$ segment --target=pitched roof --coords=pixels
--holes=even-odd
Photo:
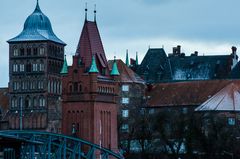
[[[163,48],[150,48],[144,58],[140,65],[138,67],[136,72],[142,77],[143,77],[146,82],[149,83],[154,83],[162,81],[171,79],[171,73],[167,56]]]
[[[230,83],[233,82],[239,84],[240,84],[240,80],[204,80],[202,81],[187,81],[183,82],[165,83],[161,83],[154,85],[151,91],[147,92],[147,96],[149,96],[148,105],[151,107],[155,107],[176,106],[198,106],[207,100],[214,95],[224,87]]]
[[[228,77],[231,70],[231,66],[232,58],[230,55],[216,55],[212,56],[170,56],[169,58],[171,67],[172,75],[173,80],[198,80],[217,79],[223,79]]]
[[[232,83],[230,83],[205,102],[195,109],[195,111],[240,111],[240,89],[239,85]]]
[[[133,71],[128,67],[127,66],[123,61],[119,59],[120,60],[116,60],[117,66],[120,74],[119,77],[121,82],[129,82],[140,83],[144,83],[144,80],[143,80]],[[110,60],[108,61],[109,65],[109,68],[112,68],[114,61],[115,60]]]
[[[83,64],[85,64],[85,68],[86,67],[90,68],[93,55],[94,57],[95,55],[97,65],[102,68],[107,68],[108,66],[107,60],[105,54],[103,46],[99,32],[97,25],[97,23],[95,22],[88,21],[86,20],[84,24],[83,28],[78,45],[76,52],[76,55],[79,55],[82,59]]]

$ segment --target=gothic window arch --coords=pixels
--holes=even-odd
[[[18,104],[16,96],[13,96],[11,100],[11,107],[13,108],[17,107],[17,103]]]
[[[32,50],[30,46],[28,46],[27,49],[27,55],[30,56],[31,56],[32,52]]]
[[[13,50],[13,56],[19,56],[19,51],[16,45],[15,47],[14,45]]]
[[[72,84],[69,84],[69,93],[72,93]]]
[[[31,107],[31,98],[28,96],[26,96],[25,101],[25,108],[27,108]]]
[[[20,48],[20,56],[24,56],[25,52],[25,49],[24,48]]]
[[[38,100],[36,96],[34,97],[33,98],[33,106],[36,107],[38,106]]]
[[[45,107],[46,105],[46,100],[44,96],[40,96],[39,101],[39,106],[41,107]]]
[[[40,46],[39,51],[39,55],[42,56],[45,54],[45,48],[42,46]]]
[[[31,72],[32,70],[32,66],[30,62],[28,62],[26,66],[26,72]]]
[[[78,92],[78,84],[79,83],[75,82],[74,81],[73,90],[75,93]]]

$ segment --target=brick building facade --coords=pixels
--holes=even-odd
[[[62,97],[63,101],[62,105],[63,121],[62,119],[63,134],[70,135],[76,136],[112,150],[117,150],[117,115],[116,96],[118,92],[116,73],[110,72],[100,36],[98,30],[96,21],[91,21],[85,20],[76,53],[73,57],[73,65],[66,68],[66,62],[61,72],[62,74],[62,82],[63,86]]]
[[[61,104],[59,100],[61,95],[61,84],[60,71],[63,63],[64,53],[64,46],[67,45],[55,35],[52,29],[50,21],[47,16],[44,15],[41,10],[38,3],[37,4],[35,10],[25,21],[23,31],[17,36],[9,40],[9,76],[10,80],[9,85],[9,111],[7,115],[9,122],[9,129],[31,129],[44,130],[54,132],[59,132],[61,127],[60,121],[61,119]]]

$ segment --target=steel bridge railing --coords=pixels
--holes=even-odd
[[[97,158],[102,159],[107,159],[112,158],[121,159],[125,158],[123,156],[112,151],[95,144],[89,142],[79,138],[75,138],[70,136],[66,136],[61,134],[56,134],[48,132],[33,131],[17,130],[8,130],[4,131],[0,131],[0,137],[13,138],[17,140],[21,140],[22,142],[20,149],[20,153],[21,159],[93,159]]]

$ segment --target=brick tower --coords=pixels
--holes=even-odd
[[[10,106],[8,114],[9,124],[9,129],[27,129],[44,130],[54,132],[59,132],[61,125],[61,108],[60,104],[61,90],[61,80],[60,71],[62,67],[64,56],[64,47],[66,44],[57,37],[52,30],[51,23],[47,16],[43,14],[37,1],[37,4],[35,10],[25,21],[23,31],[17,36],[9,40],[9,76],[10,80],[9,84],[10,98]]]
[[[79,137],[112,150],[117,150],[117,111],[116,100],[115,100],[118,90],[116,79],[118,75],[116,69],[116,68],[111,72],[109,68],[98,29],[96,21],[88,21],[86,18],[80,38],[76,53],[73,57],[73,65],[68,67],[65,60],[61,73],[62,73],[62,81],[63,87],[62,96],[63,100],[62,107],[63,118],[62,123],[63,133]]]

